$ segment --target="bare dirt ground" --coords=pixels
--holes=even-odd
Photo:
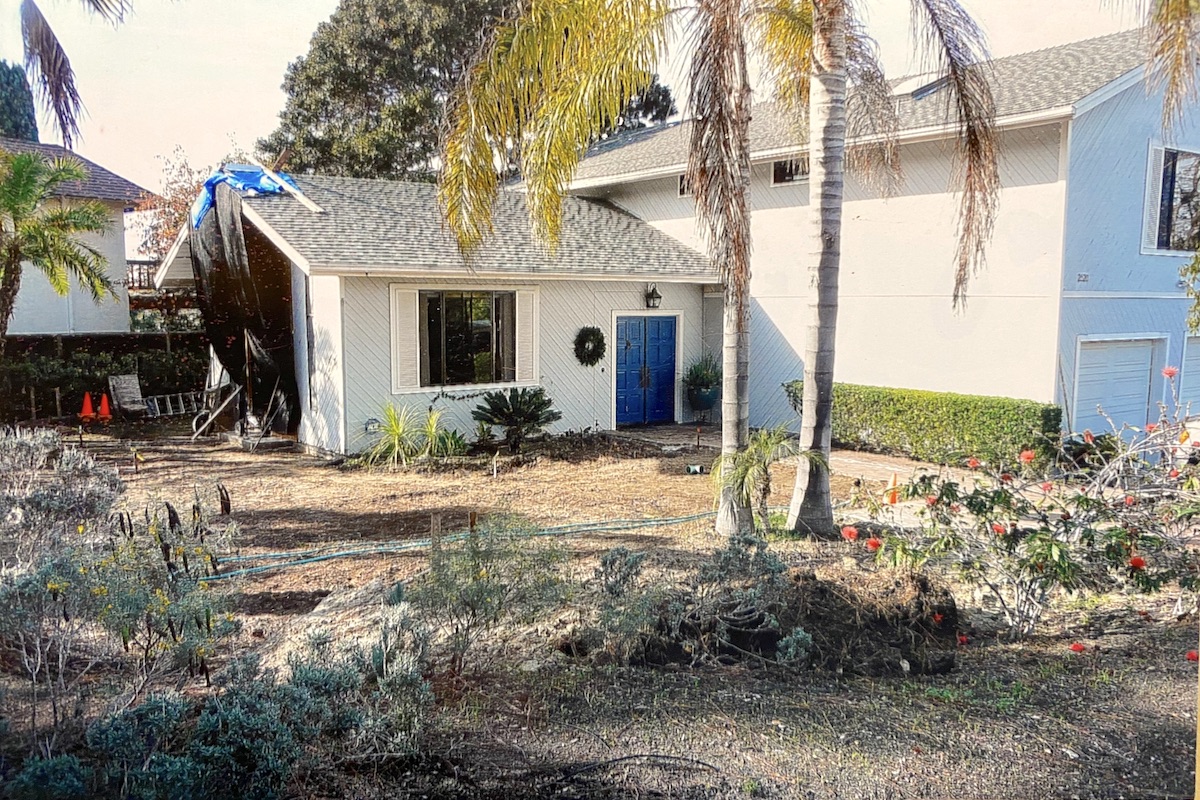
[[[358,773],[314,776],[298,790],[305,797],[468,797],[1093,798],[1190,798],[1196,725],[1196,667],[1183,656],[1196,645],[1196,617],[1175,618],[1176,593],[1061,599],[1037,636],[1019,644],[1003,643],[995,616],[962,592],[957,597],[968,643],[959,649],[956,669],[944,676],[870,678],[815,671],[800,674],[746,666],[691,668],[588,667],[553,651],[553,620],[512,632],[474,655],[466,684],[442,697],[428,763]],[[678,517],[712,509],[710,478],[685,474],[685,464],[710,463],[713,452],[680,450],[668,456],[632,441],[598,441],[566,448],[512,468],[389,473],[347,470],[296,453],[245,454],[226,447],[169,439],[143,445],[136,475],[127,443],[90,436],[88,448],[121,466],[131,508],[170,498],[185,506],[198,490],[208,503],[217,481],[229,488],[241,554],[332,548],[425,538],[436,516],[448,531],[465,525],[469,514],[512,514],[540,526],[599,520]],[[417,551],[334,560],[247,577],[230,588],[245,628],[237,647],[255,647],[330,594],[371,582],[401,580],[424,568],[423,553]],[[638,531],[592,533],[564,539],[580,572],[589,572],[599,554],[618,544],[648,552],[656,570],[678,571],[721,545],[705,521]],[[785,542],[775,545],[788,563],[821,573],[855,572],[885,583],[892,579],[850,544]],[[772,502],[786,504],[792,474],[780,469]],[[850,497],[855,477],[834,474],[834,496]],[[1074,641],[1088,646],[1082,655],[1068,649]]]

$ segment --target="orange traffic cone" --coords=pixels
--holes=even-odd
[[[99,420],[104,423],[108,423],[112,419],[112,415],[108,398],[106,393],[102,395],[98,416]]]
[[[898,474],[894,472],[887,486],[886,497],[887,503],[893,505],[898,503],[899,495],[899,491]]]
[[[82,408],[79,417],[84,422],[92,422],[96,417],[90,392],[85,392]]]

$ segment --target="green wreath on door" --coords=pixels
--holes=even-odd
[[[603,359],[606,352],[606,344],[603,332],[598,327],[584,326],[578,332],[574,341],[574,352],[577,359],[583,366],[593,366]]]

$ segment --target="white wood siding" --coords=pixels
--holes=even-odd
[[[130,316],[127,290],[124,284],[126,277],[126,265],[123,204],[109,201],[106,205],[110,218],[109,227],[104,236],[90,234],[83,236],[83,240],[98,250],[107,262],[107,273],[117,293],[116,299],[108,297],[97,303],[72,280],[72,288],[67,296],[59,296],[39,270],[28,265],[23,269],[22,280],[9,329],[9,334],[77,334],[127,332],[130,328]]]
[[[957,314],[951,305],[958,205],[948,191],[953,163],[948,141],[911,144],[901,149],[906,181],[897,195],[884,200],[851,177],[847,181],[835,380],[839,381],[1048,400],[1054,399],[1065,189],[1059,167],[1061,138],[1058,124],[1004,132],[1000,212],[986,270],[972,281],[967,312]],[[769,163],[753,167],[752,198],[751,424],[761,427],[795,419],[780,384],[801,376],[804,329],[811,290],[807,182],[772,187]],[[699,246],[691,200],[676,197],[674,178],[614,186],[606,196],[686,244]]]
[[[302,417],[300,436],[301,442],[329,452],[346,453],[345,389],[346,385],[343,358],[343,343],[348,334],[343,328],[343,279],[338,276],[314,276],[309,278],[314,330],[314,368],[311,380],[312,403],[308,413]],[[386,355],[387,327],[379,331],[383,344],[381,348]],[[385,367],[384,376],[389,375]]]
[[[555,431],[610,428],[614,405],[611,383],[613,363],[611,321],[615,312],[645,313],[644,282],[546,281],[536,286],[536,303],[528,282],[513,283],[459,279],[401,283],[387,278],[344,277],[347,453],[361,451],[372,441],[365,431],[367,419],[378,419],[387,403],[409,406],[421,412],[433,407],[444,410],[444,422],[470,438],[476,426],[469,415],[479,401],[477,388],[470,388],[393,393],[392,374],[390,297],[394,287],[416,291],[433,285],[519,290],[517,316],[524,315],[532,324],[527,330],[518,318],[518,340],[527,335],[536,346],[530,384],[543,386],[564,418],[553,427]],[[698,285],[658,283],[663,299],[661,313],[680,315],[681,360],[677,367],[678,376],[701,352],[702,288]],[[593,368],[581,365],[574,357],[574,339],[580,327],[592,325],[606,332],[607,356]],[[677,390],[676,414],[683,413]],[[520,300],[526,294],[529,306]]]
[[[308,300],[306,286],[306,275],[295,263],[290,264],[291,278],[293,358],[302,425],[311,412],[307,317]],[[304,428],[301,426],[300,439],[304,439]]]

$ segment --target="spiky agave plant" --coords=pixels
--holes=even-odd
[[[482,401],[472,413],[472,418],[485,424],[503,428],[510,452],[517,453],[525,439],[542,431],[545,427],[563,418],[561,413],[552,408],[552,401],[541,387],[531,388],[512,388],[507,391],[493,391],[485,394]]]
[[[757,511],[763,530],[770,530],[768,502],[771,491],[771,466],[785,459],[798,457],[823,469],[827,468],[828,462],[819,451],[803,449],[794,435],[783,426],[757,430],[750,435],[746,448],[734,454],[724,454],[717,459],[713,472],[718,493],[724,488],[734,492],[739,500]]]

